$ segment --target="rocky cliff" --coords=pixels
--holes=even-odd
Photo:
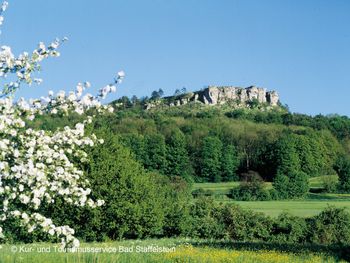
[[[268,91],[264,88],[252,86],[245,88],[236,87],[230,86],[210,86],[202,90],[188,93],[177,96],[165,97],[165,100],[169,106],[175,106],[182,105],[186,104],[190,102],[197,102],[209,105],[216,105],[228,103],[233,103],[239,105],[246,105],[250,102],[255,100],[260,103],[265,103],[271,106],[277,106],[279,101],[279,97],[277,91]],[[148,108],[152,108],[152,106],[157,106],[154,104],[150,104]]]

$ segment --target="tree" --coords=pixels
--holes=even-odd
[[[288,199],[289,197],[289,179],[286,175],[282,174],[276,174],[278,175],[274,178],[273,185],[274,188],[278,194],[278,198],[283,199]]]
[[[0,192],[0,203],[1,225],[6,224],[7,220],[19,220],[22,226],[26,227],[29,233],[39,230],[56,238],[62,238],[63,246],[74,247],[79,246],[79,241],[74,236],[74,230],[66,225],[59,226],[54,218],[50,218],[50,214],[40,214],[42,207],[50,205],[61,199],[68,205],[83,207],[95,207],[103,205],[103,200],[94,200],[90,198],[91,190],[88,186],[88,181],[83,178],[84,173],[81,169],[81,164],[87,160],[87,148],[103,142],[97,139],[95,135],[86,136],[85,127],[91,122],[92,118],[88,117],[81,122],[76,123],[73,128],[68,126],[53,132],[42,130],[26,129],[26,124],[40,114],[57,115],[82,114],[91,108],[98,112],[113,111],[112,106],[101,106],[101,100],[114,91],[125,75],[123,71],[118,72],[114,81],[99,90],[99,95],[83,94],[85,88],[90,87],[90,83],[78,83],[76,90],[66,94],[63,90],[57,93],[49,92],[47,97],[30,101],[20,99],[15,103],[13,95],[22,85],[36,83],[40,84],[41,80],[34,77],[35,73],[40,69],[40,62],[45,58],[59,56],[57,49],[65,40],[57,39],[47,46],[42,41],[30,56],[26,51],[15,58],[9,46],[2,46],[0,52],[0,74],[6,78],[10,73],[11,81],[5,84],[1,93],[0,108],[0,146],[2,153],[0,160],[1,179]],[[1,5],[0,15],[7,9],[7,1]],[[0,238],[4,237],[0,226]],[[4,17],[0,16],[1,21]]]
[[[180,177],[174,176],[169,178],[163,176],[162,179],[166,182],[161,182],[162,188],[165,193],[164,210],[165,214],[163,227],[164,235],[170,237],[178,236],[187,232],[190,226],[191,221],[190,212],[190,207],[192,202],[191,189],[187,183]]]
[[[301,167],[298,153],[296,149],[296,139],[294,134],[286,133],[279,138],[273,146],[272,155],[270,158],[270,162],[275,168],[275,174],[281,174],[288,175],[288,174],[296,171],[300,171]]]
[[[176,89],[174,93],[175,96],[179,96],[181,93],[182,92],[178,89]]]
[[[201,172],[201,176],[204,181],[219,182],[221,181],[221,162],[222,142],[218,137],[210,136],[204,139],[201,151],[201,167],[200,165]]]
[[[127,108],[133,107],[132,106],[132,104],[130,100],[127,96],[122,96],[119,100],[122,104],[124,109]]]
[[[140,162],[142,164],[144,164],[145,156],[146,153],[144,152],[146,151],[145,146],[144,138],[143,136],[136,133],[129,133],[127,134],[126,134],[121,137],[121,141],[125,144],[124,145],[131,149],[132,152],[135,156],[136,160]]]
[[[160,97],[159,93],[157,93],[159,92],[155,90],[153,91],[152,91],[150,99],[155,100],[155,99],[159,99]]]
[[[163,135],[155,133],[153,133],[145,135],[145,159],[144,163],[145,167],[146,168],[150,170],[156,170],[162,173],[163,173],[166,166],[166,148],[165,139]]]
[[[131,103],[135,106],[139,104],[140,103],[140,99],[135,95],[134,94],[131,98]]]
[[[288,175],[289,179],[289,196],[292,198],[300,198],[305,197],[309,190],[309,184],[308,179],[309,179],[307,174],[301,171],[297,172],[293,172]]]
[[[300,169],[309,175],[314,175],[314,176],[318,175],[319,169],[313,154],[313,149],[312,144],[317,142],[312,142],[311,139],[304,135],[297,135],[297,138],[295,148],[298,154],[298,155],[300,162]]]
[[[350,159],[348,156],[342,155],[340,155],[335,165],[335,171],[337,172],[339,179],[339,189],[344,192],[350,192]]]
[[[132,157],[129,151],[122,147],[117,137],[109,132],[104,133],[106,134],[99,136],[105,139],[105,145],[92,149],[89,155],[90,160],[87,166],[87,171],[88,177],[92,185],[93,192],[96,198],[102,198],[106,201],[106,206],[100,210],[102,216],[101,220],[101,232],[106,236],[112,239],[129,238],[139,238],[159,235],[162,231],[164,215],[163,203],[164,199],[163,192],[161,192],[156,175],[148,174],[142,168]]]
[[[222,180],[225,181],[234,181],[238,180],[238,177],[236,173],[239,163],[239,161],[235,147],[232,145],[227,145],[226,147],[222,147],[222,156],[221,160],[222,166]]]
[[[176,131],[176,130],[172,132],[166,141],[166,163],[165,174],[172,176],[178,176],[190,180],[190,172],[188,168],[189,164],[188,153],[187,154],[185,135],[180,131]]]
[[[278,173],[273,182],[273,186],[276,191],[277,191],[278,195],[279,198],[284,199],[295,198],[299,198],[303,197],[308,193],[309,189],[308,177],[304,172],[298,171],[293,171],[286,174]]]
[[[157,90],[159,91],[155,90],[151,93],[151,99],[155,100],[159,99],[164,95],[164,91],[161,89]]]
[[[158,90],[159,97],[163,97],[164,93],[165,92],[161,89]]]

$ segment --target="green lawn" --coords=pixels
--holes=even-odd
[[[239,204],[241,206],[246,209],[251,209],[258,212],[262,212],[273,217],[276,217],[284,211],[297,216],[305,217],[309,217],[317,214],[321,212],[325,208],[329,205],[340,207],[345,207],[350,213],[350,200],[342,201],[341,200],[335,201],[324,200],[322,201],[302,200],[292,201],[235,201],[225,201],[227,202]]]
[[[251,209],[255,211],[262,212],[268,215],[275,217],[284,211],[285,211],[297,216],[307,217],[316,215],[329,205],[332,205],[338,207],[344,207],[350,211],[350,194],[335,194],[315,193],[311,193],[303,200],[273,201],[234,201],[226,196],[231,189],[238,186],[240,182],[226,182],[224,183],[197,183],[193,185],[193,190],[201,188],[205,190],[210,190],[213,194],[214,198],[218,201],[226,203],[236,203],[246,209]],[[319,177],[314,177],[309,180],[311,189],[322,189],[324,175]],[[269,183],[266,183],[266,188],[271,188],[273,184]],[[333,179],[338,178],[332,175]]]
[[[326,178],[331,178],[336,181],[338,180],[338,176],[336,175],[324,175],[326,176],[322,176],[314,177],[310,178],[309,181],[310,188],[323,188],[323,180]]]
[[[202,188],[203,189],[212,191],[214,195],[215,194],[220,195],[220,194],[224,195],[228,194],[231,189],[235,187],[239,186],[239,182],[222,182],[220,183],[194,183],[192,189],[194,190]],[[310,188],[313,189],[319,189],[323,187],[323,178],[326,177],[326,176],[321,176],[317,177],[313,177],[309,179]],[[266,181],[265,186],[268,190],[272,188],[272,184],[271,182],[267,182]],[[337,179],[337,175],[327,175],[327,178],[328,177],[332,177],[333,179]]]
[[[194,184],[192,189],[195,190],[200,189],[209,190],[213,192],[213,194],[220,195],[224,195],[228,194],[231,189],[238,186],[239,184],[239,182],[225,182],[221,183],[196,183]]]

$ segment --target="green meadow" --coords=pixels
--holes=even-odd
[[[193,186],[193,190],[200,189],[209,190],[215,200],[225,203],[234,203],[238,204],[244,208],[264,213],[270,216],[276,217],[284,211],[296,216],[307,217],[313,216],[319,213],[328,206],[343,207],[350,211],[350,194],[315,193],[313,193],[323,189],[323,176],[318,177],[309,178],[310,192],[306,198],[294,200],[260,201],[236,201],[227,197],[231,189],[238,186],[239,182],[204,183],[195,183]],[[268,189],[272,188],[272,184],[268,182],[264,186]]]

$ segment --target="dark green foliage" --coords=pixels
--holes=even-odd
[[[296,171],[300,171],[301,169],[301,165],[298,153],[296,147],[296,136],[291,134],[287,134],[279,138],[279,139],[274,146],[274,153],[273,158],[275,158],[276,168],[276,174],[288,174]]]
[[[230,196],[232,199],[244,201],[263,201],[270,200],[270,193],[264,187],[264,182],[258,173],[251,171],[247,172],[249,173],[243,174],[243,180],[237,188],[233,188],[230,192]]]
[[[336,157],[339,153],[338,149],[331,145],[332,138],[329,134],[321,132],[317,134],[310,131],[302,131],[294,132],[286,131],[275,143],[268,146],[263,159],[262,166],[265,167],[265,171],[272,175],[283,174],[288,174],[294,172],[301,171],[310,176],[317,176],[332,173],[333,171],[332,167]]]
[[[49,235],[45,233],[39,228],[33,231],[32,233],[28,234],[28,232],[27,228],[23,226],[17,218],[8,218],[6,221],[2,222],[1,226],[3,230],[3,233],[5,237],[5,238],[1,240],[7,243],[19,243],[17,242],[30,243],[40,241],[50,242],[50,241],[54,242],[58,242],[58,240]]]
[[[234,205],[225,205],[221,207],[221,212],[220,221],[225,227],[226,232],[225,235],[235,241],[268,241],[270,237],[270,233],[272,225],[272,220],[260,213],[256,213],[252,211],[244,211],[241,207]]]
[[[221,161],[222,165],[221,171],[222,175],[222,181],[237,181],[238,177],[236,173],[238,168],[239,162],[239,161],[235,147],[232,145],[224,145],[222,148],[222,156]]]
[[[274,189],[279,199],[285,199],[289,198],[289,177],[283,174],[279,174],[274,178],[273,185]]]
[[[191,177],[189,167],[189,162],[188,155],[186,147],[186,139],[183,133],[178,130],[174,130],[176,131],[172,131],[166,140],[166,166],[164,170],[165,174],[171,176],[178,176],[184,178],[188,181],[191,181]]]
[[[346,211],[342,208],[329,207],[318,215],[308,220],[309,238],[310,242],[320,244],[350,244],[350,213]]]
[[[168,178],[163,176],[161,180],[161,186],[158,190],[164,192],[165,199],[163,204],[164,214],[163,231],[162,236],[172,237],[175,236],[179,236],[188,231],[190,227],[191,220],[190,213],[190,203],[192,200],[190,192],[190,187],[183,178],[179,177],[174,177]]]
[[[258,108],[259,104],[260,106],[260,101],[259,103],[258,99],[255,98],[249,101],[247,101],[247,106],[248,104],[249,108],[253,109]]]
[[[166,150],[165,139],[163,135],[159,134],[151,133],[153,134],[147,134],[145,137],[145,155],[144,164],[145,168],[149,169],[150,170],[155,170],[164,173],[164,172],[166,165]]]
[[[221,214],[220,208],[215,202],[212,198],[205,197],[201,197],[196,199],[194,203],[190,208],[191,226],[186,235],[193,237],[204,238],[210,238],[219,239],[224,237],[224,233],[225,229],[224,225],[219,221]]]
[[[131,134],[126,134],[121,138],[121,142],[130,149],[135,156],[135,158],[143,163],[144,159],[145,161],[146,152],[144,138],[143,136],[136,133],[129,133]]]
[[[272,229],[272,240],[279,243],[304,243],[306,240],[307,230],[308,232],[307,225],[305,219],[298,217],[290,215],[287,213],[283,213],[274,221]]]
[[[228,238],[234,241],[255,242],[269,242],[281,244],[322,244],[326,245],[333,244],[339,244],[344,245],[350,243],[350,214],[343,209],[329,207],[318,215],[307,219],[302,218],[283,213],[277,218],[273,219],[262,214],[251,211],[244,210],[237,205],[229,204],[224,205],[215,203],[212,198],[201,198],[196,200],[191,209],[192,227],[187,236],[207,238]]]
[[[196,181],[218,181],[235,180],[235,174],[232,168],[236,166],[239,173],[251,170],[256,170],[261,174],[265,181],[272,181],[276,175],[278,169],[284,173],[294,169],[303,171],[311,176],[331,174],[336,157],[342,150],[340,144],[329,131],[318,131],[311,128],[297,127],[292,127],[270,124],[257,124],[249,121],[235,120],[223,116],[223,110],[219,107],[203,107],[191,104],[181,107],[172,107],[164,109],[144,111],[134,106],[129,109],[118,109],[114,115],[102,116],[96,120],[96,129],[107,125],[111,131],[120,135],[125,145],[132,150],[136,158],[146,169],[168,175],[179,175],[179,160],[183,158],[183,163],[187,163],[181,176],[192,178]],[[221,154],[213,153],[219,156],[220,167],[213,170],[219,171],[214,178],[202,177],[202,171],[203,157],[208,158],[206,154],[202,155],[202,149],[206,137],[215,137],[223,143]],[[260,116],[275,116],[274,111],[264,112],[257,110],[249,110],[249,114]],[[48,127],[53,128],[55,123],[40,120]],[[246,110],[239,110],[238,113],[248,114]],[[345,148],[348,144],[350,150],[350,143],[344,143]],[[207,172],[203,171],[205,176],[210,176]],[[65,123],[58,120],[57,123]]]
[[[210,136],[204,139],[203,144],[201,148],[201,161],[200,168],[201,178],[203,181],[216,182],[221,182],[221,159],[222,147],[222,143],[218,137]]]
[[[339,179],[339,190],[345,192],[350,192],[350,158],[347,156],[340,156],[335,165],[335,169],[338,175]]]
[[[115,136],[108,135],[104,136],[105,144],[94,148],[90,154],[90,161],[87,169],[88,177],[92,187],[93,192],[96,198],[105,200],[106,204],[101,210],[102,227],[101,232],[113,239],[125,237],[131,238],[136,237],[154,236],[160,234],[162,230],[164,214],[162,207],[163,197],[159,191],[156,177],[145,173],[141,166],[137,162],[133,160],[129,152],[122,147]]]
[[[287,174],[287,175],[279,173],[276,177],[273,182],[273,186],[277,193],[280,199],[291,199],[304,197],[308,192],[309,190],[309,186],[308,177],[304,172],[298,171],[292,171]]]

